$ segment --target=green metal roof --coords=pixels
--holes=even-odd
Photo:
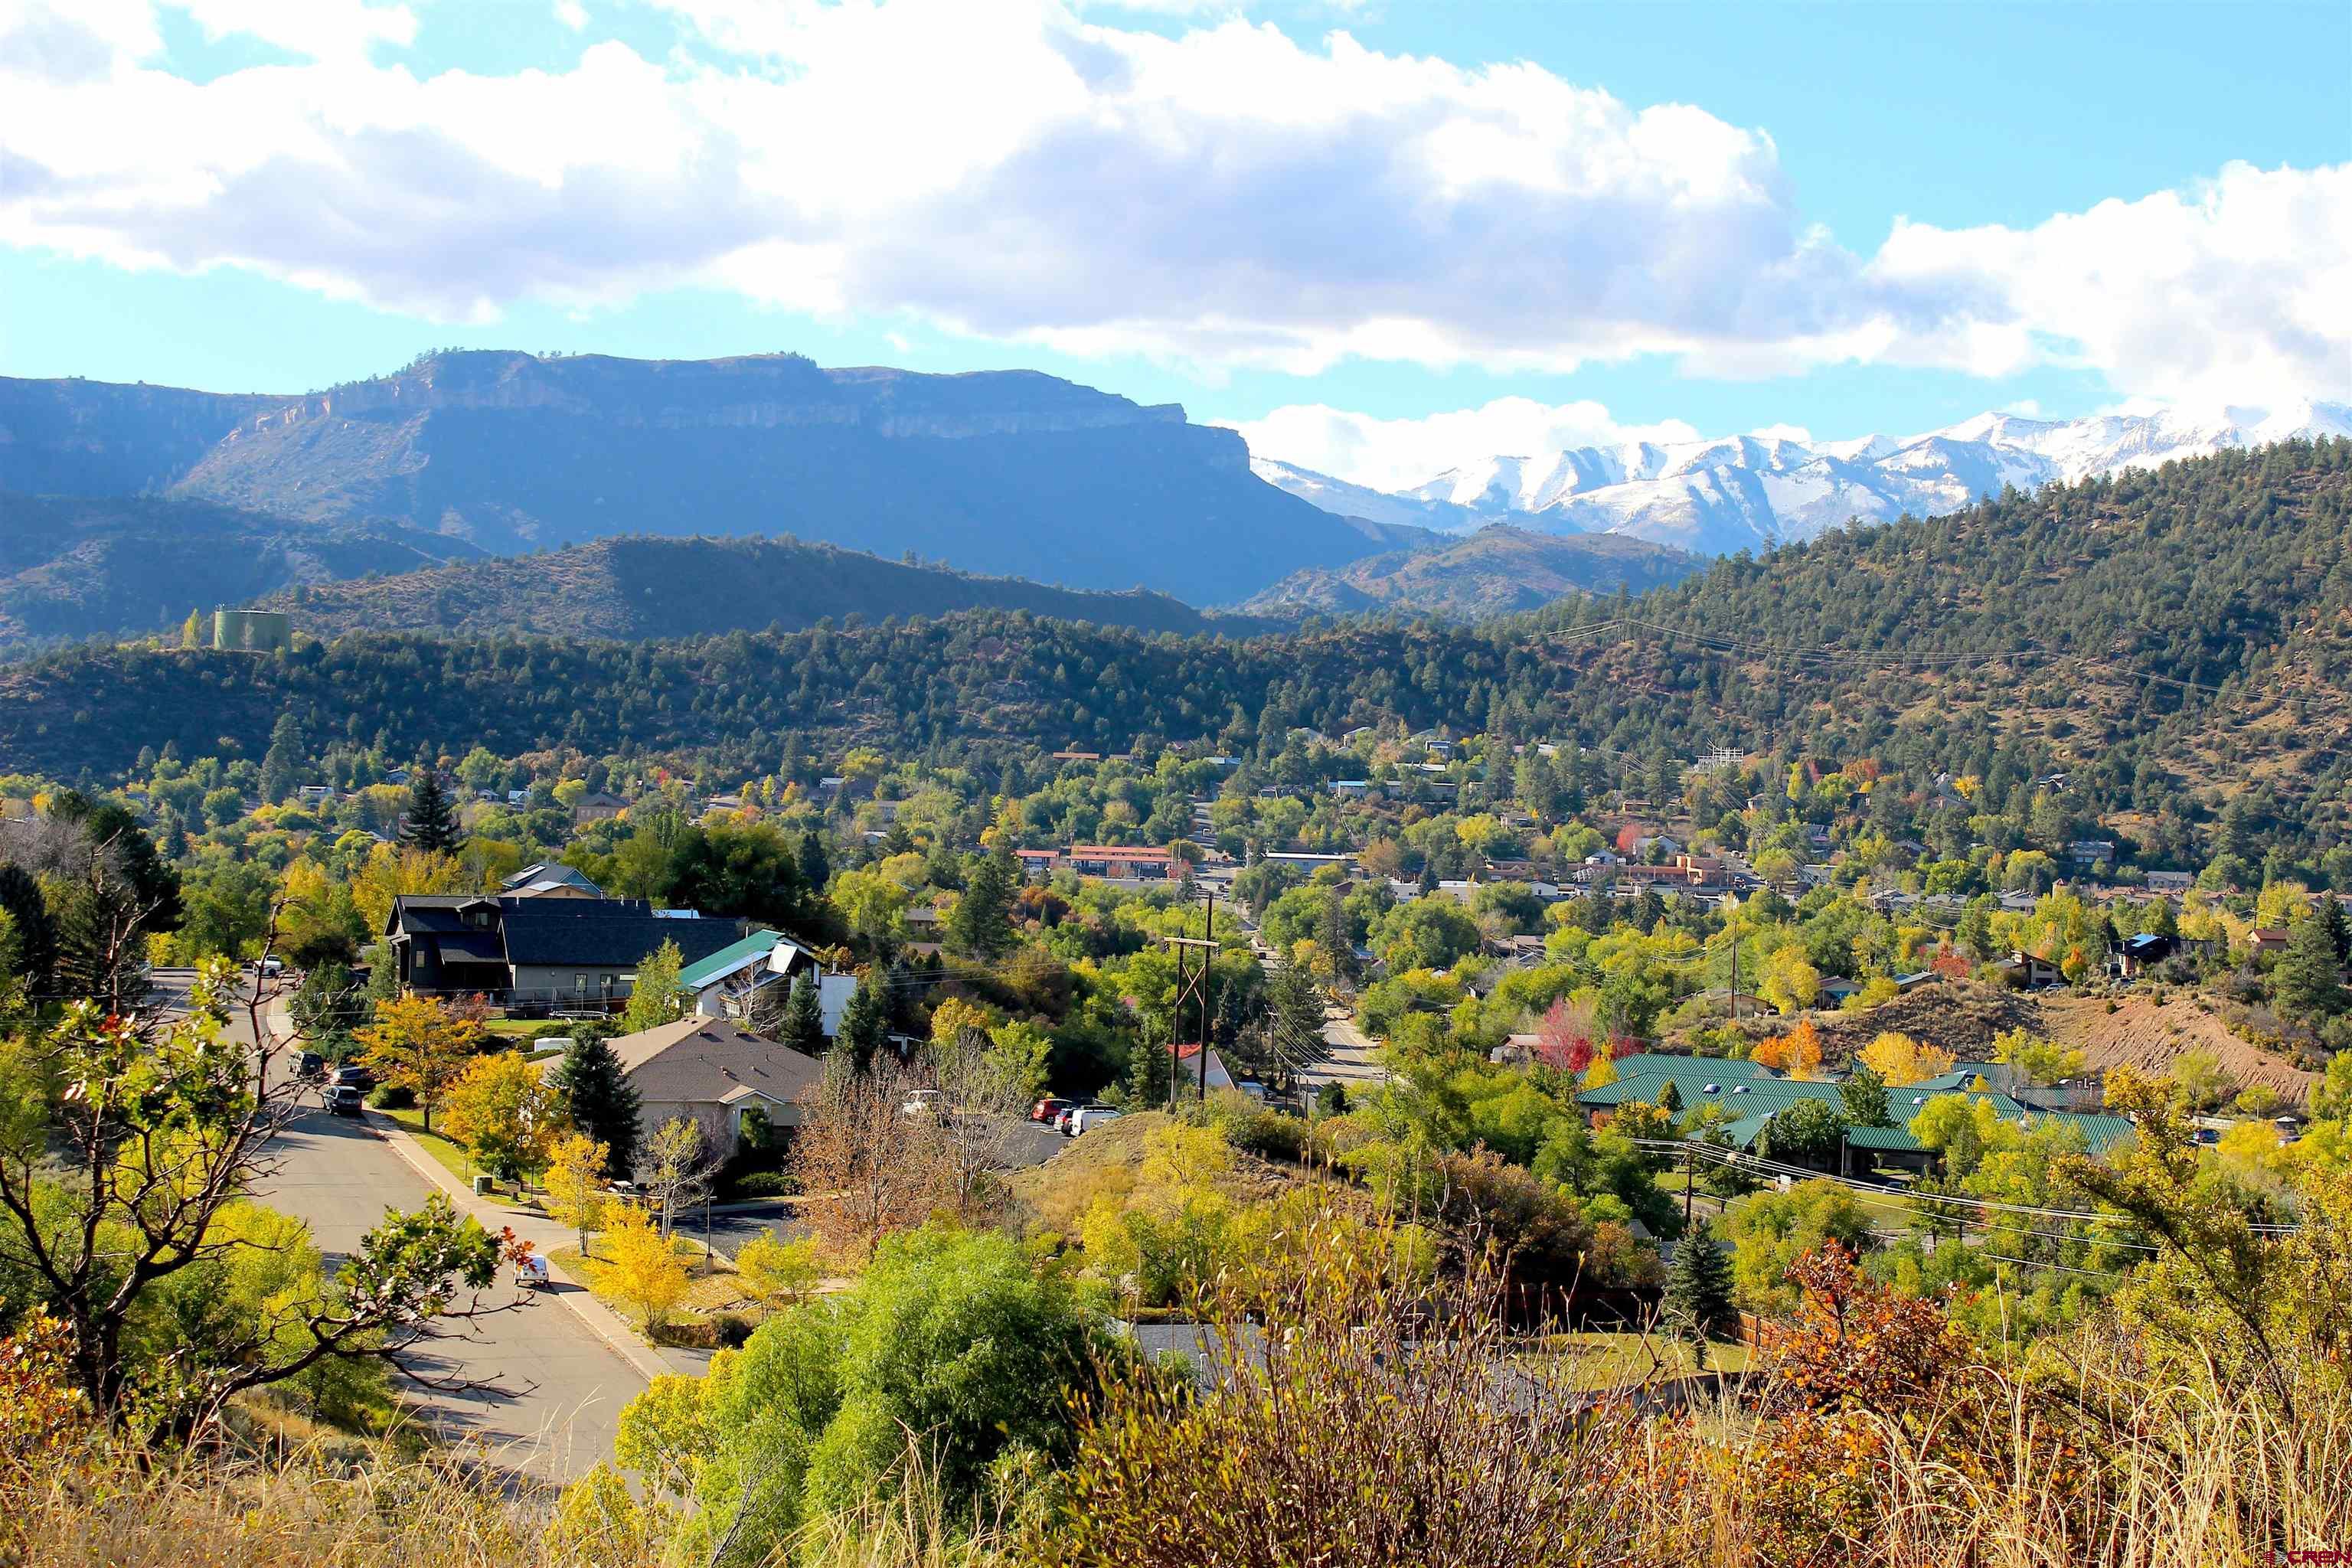
[[[1972,1073],[1957,1073],[1911,1085],[1888,1088],[1887,1092],[1890,1110],[1899,1121],[1906,1122],[1937,1098],[1959,1094],[1972,1101],[1981,1100],[1990,1104],[2000,1120],[2011,1121],[2026,1114],[2026,1108],[2011,1097],[1992,1090],[1972,1091],[1965,1086],[1977,1076]]]
[[[1615,1082],[1577,1093],[1577,1103],[1589,1110],[1604,1110],[1638,1100],[1654,1104],[1668,1081],[1675,1083],[1685,1111],[1717,1104],[1731,1114],[1723,1130],[1736,1147],[1749,1148],[1771,1115],[1810,1100],[1843,1109],[1841,1088],[1836,1082],[1792,1080],[1752,1061],[1643,1053],[1618,1060]],[[1921,1148],[1906,1125],[1930,1100],[1955,1093],[1990,1104],[2002,1121],[2074,1126],[2090,1153],[2103,1153],[2129,1137],[2134,1130],[2127,1118],[2032,1110],[2001,1092],[1969,1090],[1979,1069],[1964,1068],[1924,1082],[1888,1089],[1889,1108],[1899,1124],[1890,1128],[1849,1128],[1848,1142],[1855,1148],[1884,1152],[1915,1152]]]
[[[763,928],[680,971],[679,984],[685,990],[700,991],[751,960],[766,956],[782,938],[782,933]]]
[[[2087,1152],[2093,1154],[2103,1154],[2131,1138],[2137,1129],[2128,1118],[2108,1114],[2036,1110],[2028,1113],[2032,1124],[2036,1126],[2053,1123],[2073,1126],[2082,1133]]]
[[[1579,1103],[1592,1107],[1612,1106],[1633,1100],[1654,1101],[1667,1081],[1674,1080],[1686,1108],[1728,1094],[1735,1086],[1757,1087],[1785,1082],[1769,1069],[1751,1061],[1643,1053],[1624,1058],[1614,1064],[1617,1075],[1615,1082],[1579,1093]],[[1704,1093],[1704,1086],[1710,1081],[1719,1085],[1717,1096]]]

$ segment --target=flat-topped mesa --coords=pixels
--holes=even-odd
[[[854,426],[885,437],[957,438],[1185,423],[1181,405],[1147,405],[1038,373],[1020,371],[932,375],[873,366],[824,370],[803,356],[789,353],[699,361],[644,361],[590,355],[543,358],[525,353],[485,351],[433,355],[395,374],[347,384],[284,404],[243,420],[230,439],[317,420],[457,409],[545,410],[635,426],[679,429]]]

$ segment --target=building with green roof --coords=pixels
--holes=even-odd
[[[1749,1152],[1773,1116],[1808,1100],[1823,1102],[1843,1112],[1843,1098],[1840,1082],[1794,1079],[1750,1060],[1644,1053],[1619,1059],[1614,1082],[1580,1090],[1576,1100],[1593,1126],[1605,1125],[1619,1107],[1636,1102],[1656,1104],[1668,1083],[1674,1084],[1685,1113],[1708,1104],[1720,1108],[1726,1119],[1721,1126],[1732,1147]],[[1937,1159],[1911,1135],[1907,1125],[1930,1101],[1944,1095],[1961,1094],[1990,1103],[1998,1119],[2038,1127],[2055,1123],[2076,1128],[2088,1153],[2104,1154],[2130,1136],[2133,1125],[2124,1117],[2034,1109],[2000,1091],[1972,1089],[1982,1069],[1966,1066],[1918,1084],[1888,1088],[1889,1109],[1897,1124],[1887,1128],[1849,1127],[1840,1166],[1841,1174],[1865,1176],[1885,1169],[1924,1174]]]

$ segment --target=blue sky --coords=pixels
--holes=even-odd
[[[2124,404],[2352,396],[2345,300],[2352,6],[2330,5],[1425,5],[1058,7],[1018,0],[839,8],[789,0],[488,1],[81,0],[28,13],[0,62],[0,373],[297,392],[387,369],[447,343],[679,358],[795,348],[828,363],[884,363],[937,371],[1027,365],[1246,427],[1303,462],[1346,466],[1330,419],[1412,422],[1514,400],[1508,416],[1380,427],[1405,449],[1797,425],[1826,437],[1932,427],[1995,406],[2066,416]]]

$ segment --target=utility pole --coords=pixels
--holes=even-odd
[[[1739,1016],[1739,940],[1737,926],[1738,907],[1735,900],[1734,906],[1727,914],[1727,931],[1730,938],[1731,960],[1730,1005],[1732,1018],[1736,1024]]]
[[[1209,944],[1202,955],[1203,972],[1201,1008],[1202,1012],[1201,1047],[1199,1068],[1199,1089],[1202,1101],[1206,1103],[1206,1068],[1213,1033],[1215,944],[1213,927],[1215,895],[1213,885],[1205,885],[1205,917],[1204,934]]]
[[[1685,1237],[1688,1237],[1692,1215],[1692,1189],[1695,1184],[1695,1149],[1685,1143],[1685,1189],[1684,1211]]]
[[[1161,939],[1176,949],[1179,967],[1176,996],[1171,1012],[1171,1052],[1176,1052],[1189,1003],[1196,1012],[1199,1022],[1197,1047],[1200,1053],[1198,1081],[1201,1095],[1205,1100],[1207,1056],[1211,1040],[1213,962],[1217,945],[1213,939],[1214,889],[1204,888],[1211,936],[1203,939],[1175,936]],[[1175,1100],[1175,1069],[1171,1063],[1169,1102],[1172,1110]],[[1188,965],[1189,951],[1200,950],[1198,967]]]

